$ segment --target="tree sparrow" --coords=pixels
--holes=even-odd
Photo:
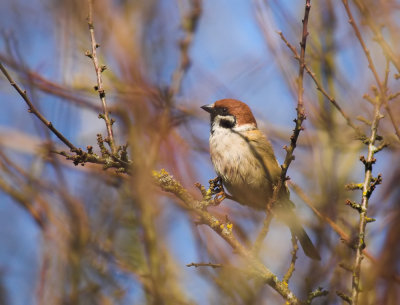
[[[267,138],[257,127],[256,121],[249,107],[243,102],[232,99],[223,99],[211,104],[200,107],[211,115],[211,131],[209,140],[211,159],[215,170],[220,179],[235,201],[258,210],[266,210],[266,206],[273,193],[273,187],[278,183],[281,171],[281,167],[275,157],[273,149]],[[320,260],[319,254],[300,222],[294,211],[294,205],[289,198],[289,191],[285,184],[273,209],[275,215],[289,227],[291,231],[299,240],[305,254],[311,258]]]

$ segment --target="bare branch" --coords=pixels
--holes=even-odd
[[[0,63],[0,69],[4,75],[5,75],[9,82],[15,89],[20,95],[28,106],[28,112],[33,114],[51,130],[63,143],[69,147],[71,151],[76,152],[79,150],[60,132],[53,126],[53,124],[44,117],[33,104],[27,94],[25,90],[22,90],[19,86],[11,77],[1,62]]]
[[[292,251],[292,257],[290,265],[286,273],[283,278],[283,282],[287,283],[288,285],[289,280],[291,277],[295,269],[295,264],[298,257],[297,256],[297,252],[299,248],[297,243],[297,239],[295,235],[292,232],[292,238],[291,238],[293,250]]]
[[[101,118],[103,118],[105,122],[108,135],[108,141],[113,155],[117,154],[117,148],[115,144],[112,127],[113,122],[110,116],[106,101],[106,95],[102,79],[102,73],[106,67],[104,66],[100,66],[97,56],[96,50],[99,46],[96,41],[94,36],[93,13],[93,0],[88,0],[89,6],[89,12],[87,20],[89,28],[91,40],[91,53],[86,51],[86,55],[92,59],[94,66],[96,74],[97,80],[97,89],[102,104],[103,112]]]
[[[282,171],[278,182],[274,189],[273,194],[266,207],[267,218],[264,222],[263,227],[258,235],[256,242],[259,243],[264,239],[267,233],[270,222],[268,219],[268,215],[273,213],[272,207],[278,199],[287,178],[287,172],[291,163],[294,159],[294,155],[293,153],[296,147],[298,138],[301,130],[303,130],[302,123],[306,119],[303,98],[303,90],[304,92],[303,84],[305,60],[305,54],[308,31],[308,26],[309,14],[311,7],[311,0],[305,0],[305,8],[304,17],[302,21],[303,25],[302,30],[302,36],[300,44],[301,47],[299,63],[299,72],[297,82],[298,89],[297,91],[298,95],[296,111],[297,109],[297,118],[294,119],[295,125],[292,136],[290,138],[290,147],[285,146],[286,154],[284,162],[281,166]],[[259,246],[255,246],[254,249],[259,248]]]
[[[390,119],[395,131],[397,137],[400,141],[400,130],[396,123],[393,115],[387,100],[387,89],[384,83],[381,81],[374,64],[369,51],[366,45],[359,29],[355,22],[348,3],[348,0],[341,0],[344,6],[347,14],[349,18],[349,22],[353,29],[358,40],[361,45],[368,62],[368,66],[373,74],[374,77],[379,89],[380,96],[381,102],[384,106],[389,115]]]
[[[369,199],[372,192],[371,183],[373,181],[372,172],[372,166],[375,161],[374,155],[376,151],[375,144],[377,137],[377,133],[379,122],[383,117],[380,111],[381,105],[387,105],[386,86],[381,81],[377,73],[375,66],[357,25],[352,14],[347,0],[342,0],[344,7],[349,18],[349,22],[353,28],[354,31],[357,38],[360,43],[368,61],[369,67],[373,74],[379,89],[379,101],[375,103],[374,110],[374,114],[370,129],[371,130],[371,134],[368,140],[368,154],[366,159],[362,160],[364,164],[365,170],[362,199],[359,212],[360,216],[358,231],[358,238],[356,246],[356,254],[352,279],[352,286],[351,305],[357,305],[360,291],[360,282],[361,266],[363,258],[363,251],[366,246],[365,243],[366,235],[365,231],[366,225],[369,221],[369,217],[367,215]],[[392,119],[393,125],[399,138],[400,139],[396,125]],[[388,66],[386,70],[388,72]]]
[[[182,23],[182,27],[185,32],[184,38],[180,40],[179,44],[180,52],[180,60],[177,68],[174,72],[172,78],[172,83],[170,89],[170,97],[175,96],[180,93],[182,82],[184,75],[190,66],[189,49],[194,37],[198,22],[202,12],[202,0],[190,0],[191,10],[188,15],[183,18]]]
[[[349,126],[353,128],[356,132],[359,132],[358,128],[357,128],[351,120],[349,116],[345,113],[336,100],[336,99],[329,95],[325,89],[323,87],[316,77],[315,73],[313,73],[306,63],[304,63],[304,67],[306,71],[315,83],[317,90],[319,90],[332,104],[340,113],[346,121]],[[300,55],[299,57],[297,50],[293,47],[295,46],[291,45],[282,32],[278,32],[281,38],[292,52],[294,54],[294,58],[300,62]]]
[[[224,266],[221,264],[217,264],[209,262],[210,263],[196,263],[192,262],[192,263],[185,265],[188,267],[196,267],[194,268],[203,267],[212,267],[213,269],[216,268],[220,268]]]
[[[223,223],[222,223],[205,209],[207,205],[195,199],[189,194],[187,190],[183,188],[181,184],[177,181],[164,170],[158,172],[154,171],[153,174],[155,181],[164,191],[171,193],[184,202],[186,206],[200,217],[200,223],[207,225],[209,227],[228,243],[242,258],[246,260],[249,266],[251,273],[260,278],[267,284],[280,294],[289,304],[302,304],[301,302],[293,293],[284,282],[279,280],[275,274],[274,274],[264,265],[260,261],[254,254],[254,253],[242,245],[236,238],[229,227]]]

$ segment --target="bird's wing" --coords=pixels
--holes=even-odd
[[[281,173],[281,169],[279,164],[275,157],[272,145],[271,144],[263,133],[259,130],[246,131],[245,136],[246,140],[249,144],[250,148],[255,156],[259,161],[261,165],[265,169],[267,179],[273,183],[277,182]]]

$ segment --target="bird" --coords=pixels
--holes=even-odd
[[[276,158],[271,144],[263,132],[258,129],[256,120],[248,105],[238,100],[229,98],[219,100],[212,104],[201,106],[201,108],[210,114],[210,122],[211,128],[209,140],[211,160],[215,171],[231,198],[241,204],[257,210],[266,210],[268,202],[272,198],[274,189],[280,179],[281,168]],[[291,231],[293,235],[297,237],[304,252],[309,257],[316,260],[321,259],[318,251],[313,244],[310,238],[302,226],[300,221],[295,212],[295,205],[290,199],[290,194],[286,184],[284,184],[273,207],[274,216],[287,225]]]

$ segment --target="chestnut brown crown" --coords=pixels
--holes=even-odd
[[[234,99],[222,99],[217,101],[212,105],[206,105],[201,108],[208,112],[212,114],[218,114],[231,115],[236,118],[237,125],[253,124],[257,127],[257,123],[253,115],[251,110],[248,105],[238,100]]]

